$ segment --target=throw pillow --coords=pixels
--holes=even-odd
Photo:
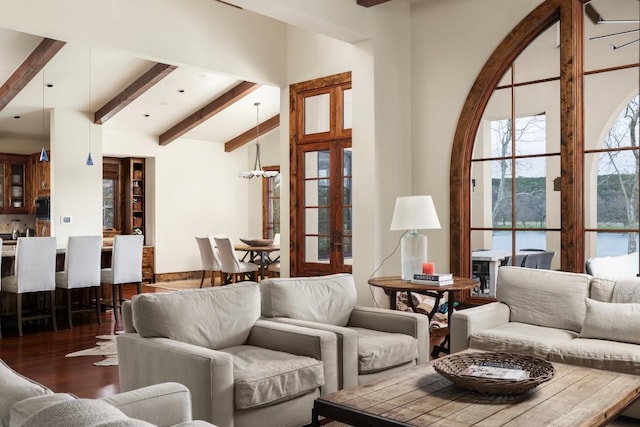
[[[0,360],[0,426],[9,426],[10,410],[14,403],[30,397],[48,394],[52,393],[49,389],[17,373]]]
[[[634,303],[608,303],[586,298],[586,313],[580,336],[582,338],[589,338],[602,339],[629,343],[640,344],[640,333],[638,333],[638,326],[640,323],[640,304]]]

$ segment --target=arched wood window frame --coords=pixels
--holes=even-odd
[[[450,174],[450,208],[451,216],[450,239],[450,266],[453,274],[470,278],[471,261],[470,220],[471,163],[476,135],[485,109],[498,82],[518,56],[541,34],[556,22],[560,21],[560,71],[561,169],[561,270],[579,272],[584,270],[584,222],[582,213],[583,199],[583,142],[584,138],[583,119],[583,44],[584,36],[583,7],[585,0],[546,0],[519,23],[496,48],[478,75],[466,100],[460,116],[453,141]],[[467,294],[467,301],[474,302]],[[487,302],[486,297],[477,301]]]

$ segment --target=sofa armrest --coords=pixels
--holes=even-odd
[[[160,427],[169,426],[191,420],[191,397],[189,389],[181,384],[170,382],[153,385],[106,397],[100,399],[119,409],[129,417],[139,419],[151,423]]]
[[[506,304],[499,302],[494,302],[488,304],[456,311],[452,315],[450,329],[450,341],[452,353],[461,351],[468,348],[469,340],[470,336],[475,332],[495,327],[499,325],[508,323],[510,318],[510,309]]]
[[[417,364],[428,363],[430,354],[429,327],[429,321],[428,316],[417,313],[412,313],[388,309],[359,306],[355,306],[352,312],[349,321],[348,326],[366,328],[384,332],[405,334],[416,338],[418,342],[418,355]]]
[[[355,330],[348,328],[334,325],[289,318],[280,317],[276,318],[268,318],[268,320],[332,332],[336,335],[337,340],[338,389],[358,385],[358,335]]]
[[[221,425],[232,425],[234,406],[234,397],[233,360],[230,354],[165,338],[143,338],[136,334],[125,333],[117,337],[119,364],[119,376],[121,389],[125,391],[165,382],[176,382],[184,385],[191,391],[192,413],[193,418],[205,420]]]
[[[257,320],[248,337],[247,344],[269,349],[313,358],[322,361],[325,383],[321,390],[322,395],[338,391],[337,337],[335,333],[326,331],[260,319]]]
[[[128,300],[123,302],[121,309],[122,320],[124,328],[123,328],[125,333],[135,333],[137,332],[133,324],[133,318],[132,311],[131,302],[132,301]]]

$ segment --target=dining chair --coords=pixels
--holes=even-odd
[[[111,304],[102,304],[112,307],[114,315],[115,321],[118,322],[118,311],[120,307],[120,302],[124,301],[123,292],[123,286],[129,284],[135,284],[137,287],[137,293],[142,293],[142,251],[144,235],[115,235],[113,242],[112,259],[110,268],[105,268],[101,270],[101,285],[110,284],[112,297]]]
[[[65,266],[64,271],[56,272],[55,279],[57,289],[65,289],[66,297],[66,308],[67,322],[70,329],[72,328],[72,313],[95,312],[100,325],[101,323],[101,306],[100,302],[101,294],[101,270],[102,236],[70,236],[68,240],[65,255]],[[78,304],[79,308],[72,310],[72,294],[74,289],[82,291],[89,289],[88,304],[83,303],[84,298],[80,298]],[[91,303],[95,298],[95,304]]]
[[[14,274],[3,278],[1,292],[6,293],[16,294],[16,311],[19,336],[23,336],[23,323],[28,320],[51,319],[53,330],[57,330],[55,311],[55,299],[56,241],[55,237],[18,237],[16,245],[14,267]],[[29,314],[25,316],[23,312],[23,294],[38,294],[43,292],[49,296],[49,311],[40,311],[37,307],[28,311]],[[46,299],[42,307],[46,305]]]
[[[211,286],[215,286],[215,278],[217,274],[219,274],[221,269],[220,260],[215,242],[212,236],[195,236],[198,246],[201,258],[202,266],[202,273],[200,285],[201,289],[205,278],[206,272],[211,272]]]
[[[221,266],[222,284],[234,283],[247,277],[251,280],[256,281],[257,279],[257,274],[260,268],[260,265],[240,261],[236,254],[233,243],[231,238],[224,236],[214,236],[214,239],[219,252]]]
[[[270,264],[267,269],[268,275],[269,278],[278,277],[280,277],[280,262],[275,262],[271,264]]]

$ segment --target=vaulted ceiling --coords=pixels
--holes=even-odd
[[[256,113],[255,103],[260,102],[261,135],[279,125],[280,88],[240,80],[191,67],[157,63],[123,53],[80,46],[0,28],[0,138],[49,140],[48,113],[53,109],[66,109],[84,111],[96,124],[120,131],[157,135],[159,144],[166,145],[180,138],[203,140],[226,144],[226,151],[231,151],[255,139]]]

